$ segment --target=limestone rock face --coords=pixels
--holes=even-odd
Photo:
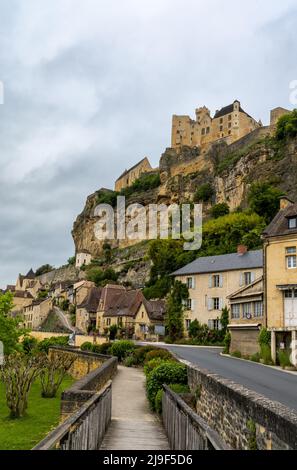
[[[291,140],[279,152],[269,137],[269,133],[266,128],[262,128],[252,135],[246,136],[241,143],[236,142],[230,146],[220,142],[208,149],[207,153],[202,153],[198,147],[193,148],[183,147],[178,154],[175,149],[166,149],[160,160],[160,168],[161,184],[159,188],[130,195],[126,200],[126,205],[139,203],[147,207],[151,204],[189,203],[193,201],[195,193],[201,184],[210,183],[214,190],[214,194],[209,204],[203,208],[206,215],[211,204],[226,202],[232,210],[240,206],[244,208],[247,204],[247,195],[250,185],[256,181],[271,181],[292,199],[297,201],[297,139]],[[97,204],[97,193],[88,196],[84,209],[75,221],[72,233],[75,245],[76,253],[87,249],[94,258],[102,256],[103,243],[96,239],[94,231],[96,220],[94,216],[94,210]],[[138,243],[132,240],[115,240],[109,242],[112,248],[118,248],[123,249]],[[140,282],[146,277],[144,273]],[[138,277],[131,273],[131,277]]]

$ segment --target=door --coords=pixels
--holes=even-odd
[[[285,316],[285,327],[293,327],[297,326],[297,291],[286,291],[285,294],[284,304]]]

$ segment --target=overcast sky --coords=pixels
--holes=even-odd
[[[153,165],[157,165],[161,154],[170,143],[171,114],[194,114],[195,108],[205,104],[213,111],[238,99],[246,110],[256,118],[268,122],[270,109],[276,106],[293,107],[289,100],[289,83],[297,78],[296,50],[297,42],[297,17],[296,0],[229,1],[217,0],[62,0],[0,0],[0,79],[4,85],[4,104],[0,106],[0,198],[0,286],[14,282],[17,274],[46,263],[60,266],[75,252],[71,232],[74,219],[82,210],[87,195],[102,187],[113,187],[113,182],[122,171],[148,155]]]

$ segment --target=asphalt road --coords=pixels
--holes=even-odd
[[[259,364],[227,357],[220,356],[221,349],[211,348],[201,348],[165,345],[167,348],[183,359],[210,371],[218,374],[222,377],[233,380],[235,382],[268,398],[283,404],[297,412],[297,374],[292,374],[261,365]]]

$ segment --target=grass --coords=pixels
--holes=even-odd
[[[20,419],[13,420],[9,418],[9,410],[6,405],[4,384],[0,383],[0,450],[30,450],[54,428],[59,424],[60,412],[60,402],[61,392],[71,386],[75,380],[67,375],[64,379],[58,394],[57,398],[49,399],[42,398],[40,384],[38,380],[32,386],[28,401],[29,405],[27,411],[27,415]]]

